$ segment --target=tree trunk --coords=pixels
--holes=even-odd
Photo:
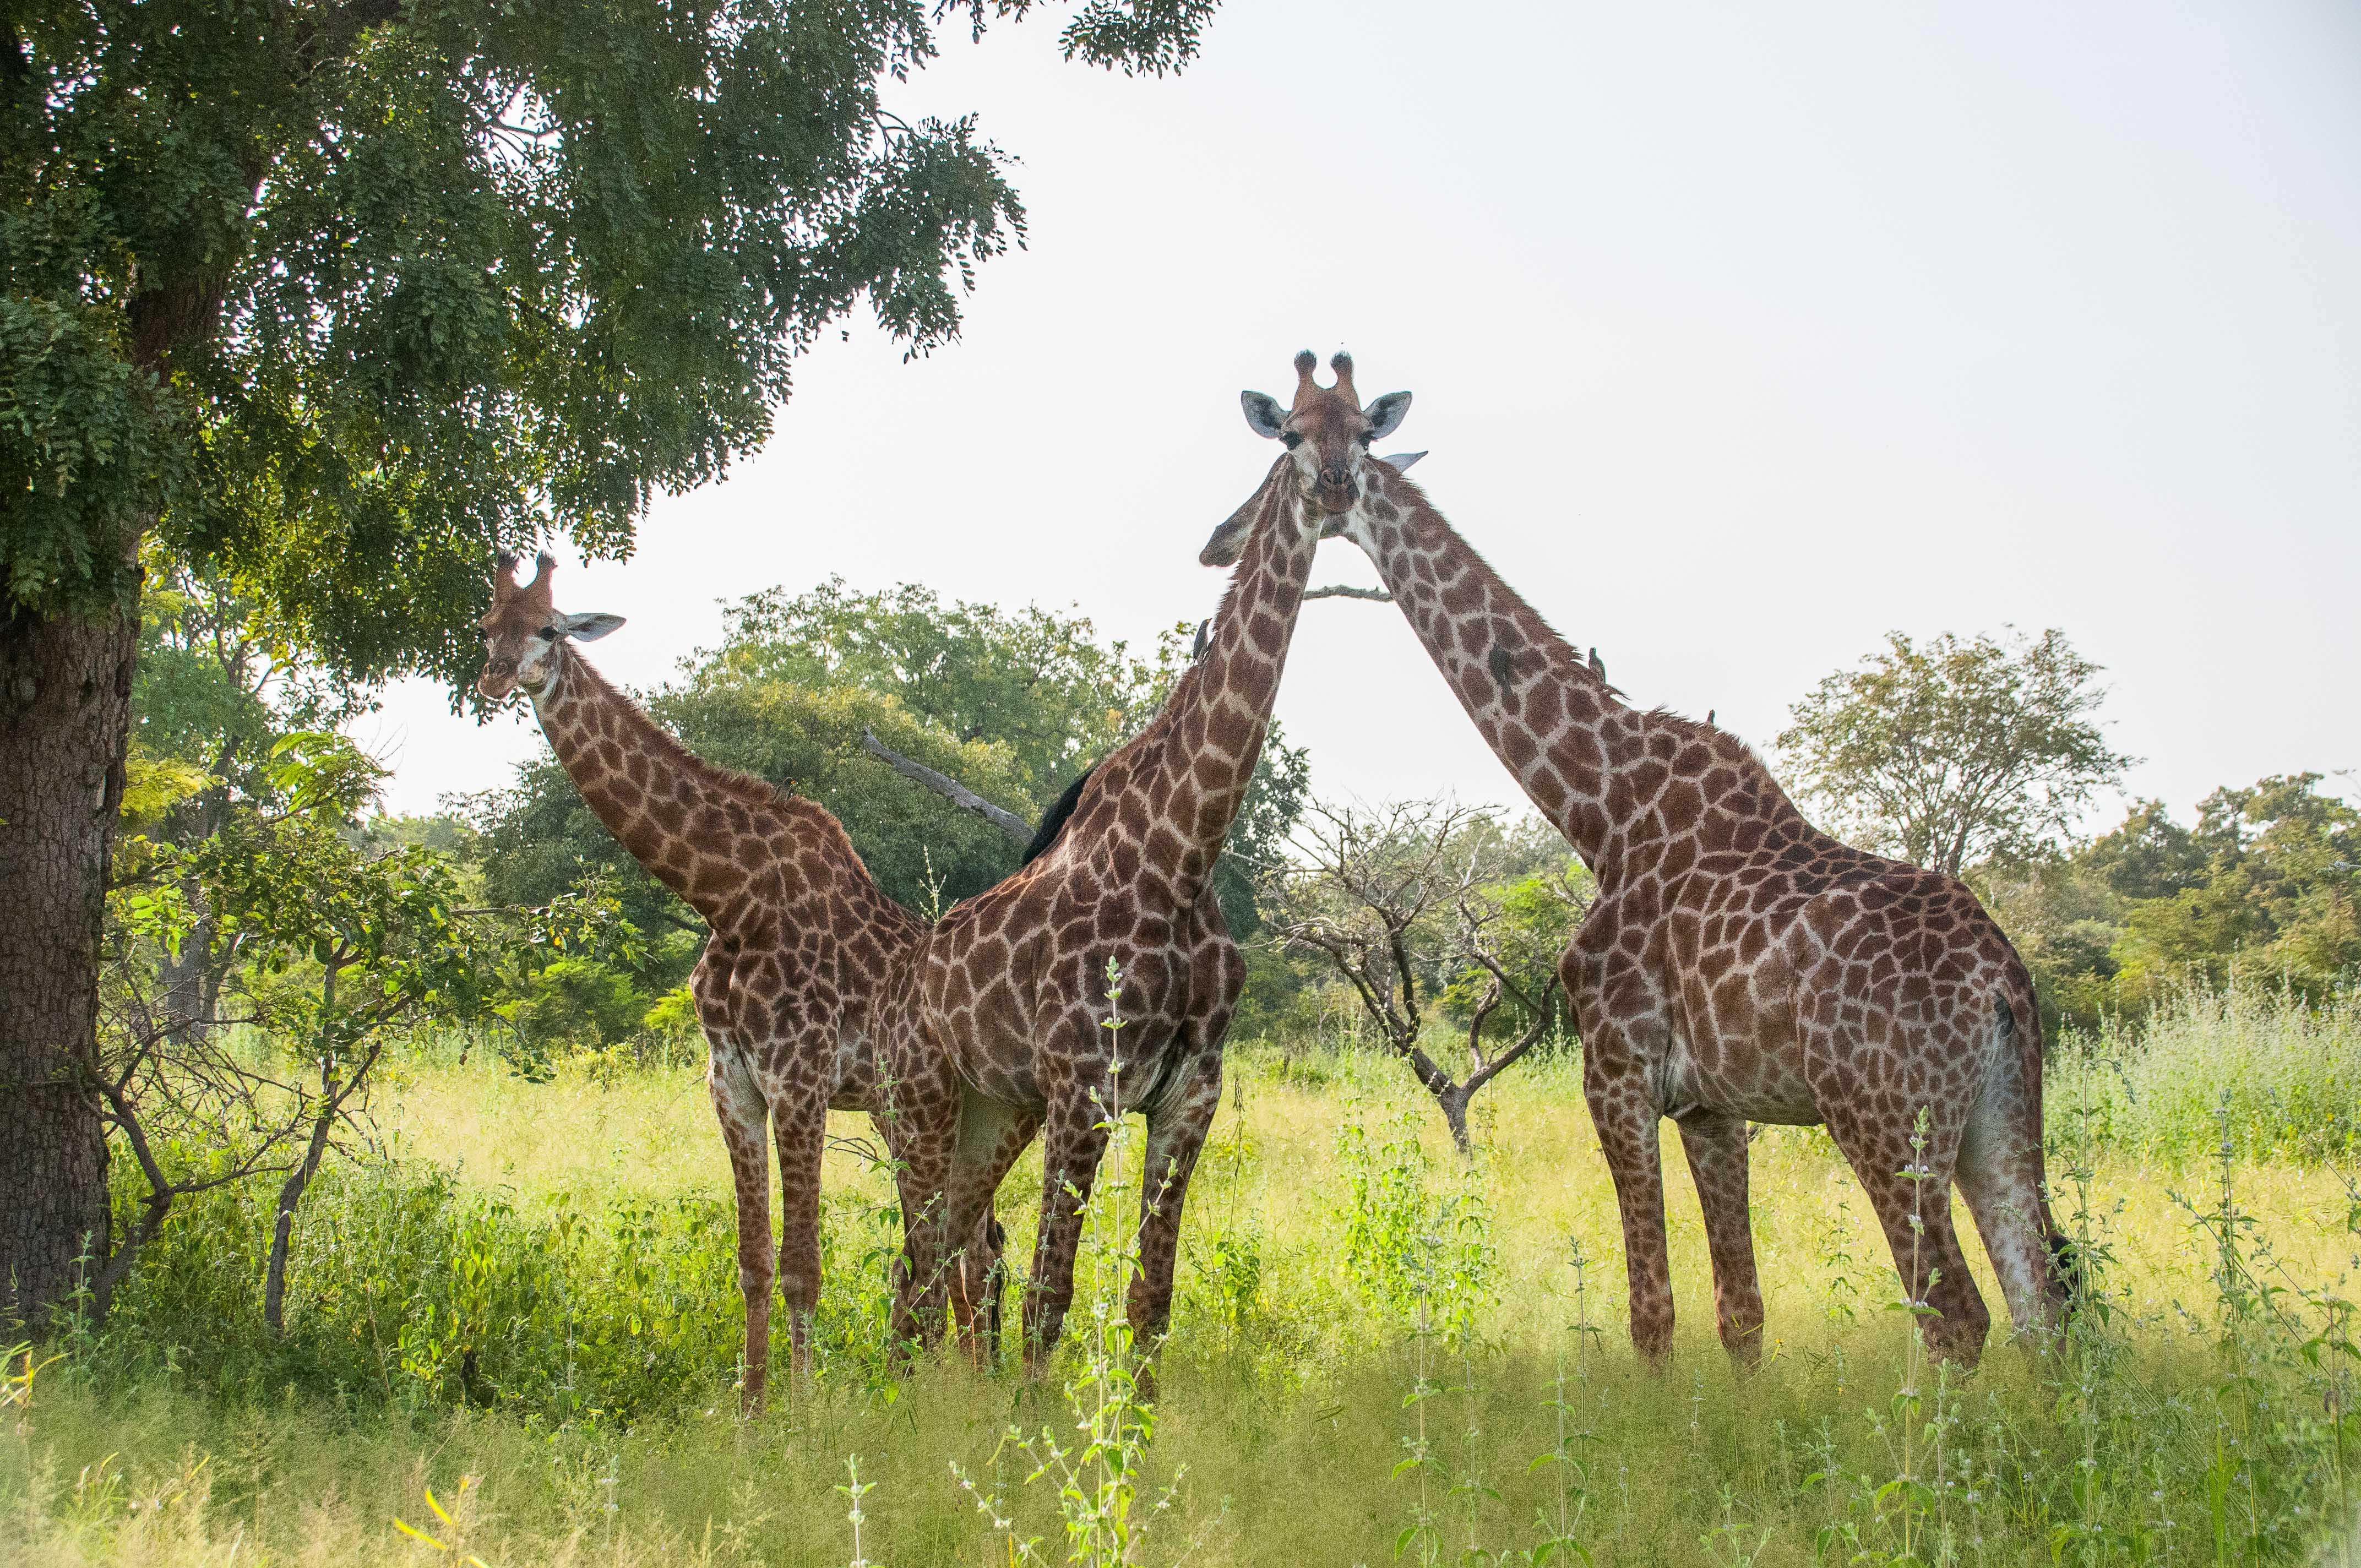
[[[284,1335],[283,1310],[287,1266],[291,1244],[291,1228],[301,1199],[321,1163],[336,1114],[338,1097],[331,1091],[324,1096],[321,1112],[315,1118],[304,1157],[284,1183],[278,1202],[273,1237],[268,1262],[264,1311],[267,1325],[273,1333]]]
[[[0,923],[0,1322],[16,1318],[37,1327],[76,1288],[78,1257],[104,1258],[108,1242],[107,1151],[99,1105],[84,1077],[96,1062],[96,997],[106,872],[121,793],[137,630],[137,608],[127,606],[93,614],[0,616],[0,885],[10,905]]]
[[[1464,1157],[1473,1157],[1473,1149],[1467,1122],[1467,1112],[1472,1091],[1467,1086],[1455,1085],[1447,1090],[1436,1091],[1435,1095],[1458,1154]]]

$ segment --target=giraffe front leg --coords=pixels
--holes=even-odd
[[[708,1068],[708,1087],[732,1168],[738,1237],[739,1282],[744,1304],[745,1324],[741,1381],[743,1411],[751,1415],[763,1409],[768,1371],[770,1309],[775,1258],[770,1230],[769,1151],[764,1138],[769,1109],[748,1064],[736,1049],[716,1041]]]
[[[798,1378],[807,1378],[812,1371],[812,1330],[821,1282],[820,1213],[822,1160],[826,1143],[826,1102],[808,1099],[774,1108],[774,1128],[781,1175],[782,1226],[778,1247],[778,1277],[790,1332],[792,1370]]]
[[[1663,1372],[1669,1359],[1675,1321],[1664,1215],[1658,1110],[1640,1072],[1602,1067],[1602,1061],[1630,1060],[1629,1051],[1616,1048],[1603,1031],[1586,1031],[1586,1097],[1617,1191],[1626,1254],[1631,1336],[1636,1349],[1653,1371]]]
[[[1082,1220],[1107,1141],[1106,1113],[1080,1086],[1070,1082],[1052,1102],[1044,1123],[1045,1179],[1030,1288],[1024,1304],[1027,1370],[1038,1376],[1056,1344],[1074,1291],[1074,1272]]]
[[[1714,1274],[1719,1333],[1727,1351],[1741,1371],[1752,1371],[1761,1361],[1764,1314],[1751,1233],[1748,1129],[1743,1117],[1697,1111],[1681,1118],[1677,1124],[1703,1212]]]

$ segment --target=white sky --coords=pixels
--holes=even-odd
[[[591,656],[627,684],[653,685],[719,630],[719,600],[774,584],[928,582],[947,598],[1080,608],[1107,634],[1137,637],[1210,612],[1223,584],[1194,554],[1270,460],[1237,411],[1242,386],[1288,395],[1294,350],[1351,348],[1364,396],[1408,387],[1418,400],[1390,448],[1433,450],[1417,476],[1461,532],[1637,702],[1701,714],[1766,747],[1795,696],[1897,628],[1917,636],[2056,625],[2108,671],[2113,740],[2146,761],[2131,783],[2182,814],[2215,784],[2361,762],[2361,7],[2315,5],[1433,5],[1431,0],[1228,0],[1187,74],[1129,82],[1058,61],[1051,16],[964,41],[896,98],[904,112],[980,112],[984,133],[1017,155],[1031,247],[984,268],[961,341],[917,363],[865,323],[806,360],[771,445],[723,485],[654,506],[634,560],[561,571],[558,603],[631,619]],[[1278,707],[1321,793],[1378,798],[1438,791],[1521,805],[1395,609],[1349,599],[1306,606]],[[483,728],[449,717],[445,692],[412,682],[357,732],[396,767],[389,807],[429,811],[443,792],[503,784],[539,736],[518,713]],[[1334,542],[1318,580],[1373,582],[1356,551]]]

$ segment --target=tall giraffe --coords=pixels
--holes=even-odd
[[[1748,747],[1724,732],[1662,711],[1636,712],[1477,555],[1390,459],[1369,464],[1360,501],[1329,525],[1364,550],[1480,734],[1597,876],[1599,894],[1559,963],[1585,1044],[1585,1094],[1618,1191],[1626,1250],[1633,1342],[1653,1364],[1668,1354],[1674,1321],[1664,1226],[1659,1121],[1675,1121],[1705,1213],[1721,1341],[1741,1366],[1759,1360],[1763,1316],[1748,1209],[1748,1122],[1826,1125],[1870,1197],[1912,1298],[1936,1310],[1927,1333],[1938,1353],[1972,1364],[1991,1320],[1960,1254],[1949,1201],[1954,1181],[1970,1205],[2019,1331],[2054,1327],[2066,1303],[2073,1261],[2048,1208],[2042,1143],[2042,1032],[2029,974],[1995,922],[1957,880],[1857,850],[1813,828]],[[1226,564],[1235,516],[1206,546],[1207,565]]]
[[[794,1367],[808,1371],[810,1323],[821,1281],[818,1215],[828,1110],[867,1110],[891,1149],[899,1148],[905,1121],[957,1102],[960,1090],[941,1058],[895,1052],[884,1012],[904,983],[928,927],[877,888],[836,818],[819,805],[694,756],[572,650],[622,625],[617,615],[559,613],[551,600],[552,557],[542,554],[531,583],[516,582],[514,557],[500,555],[491,607],[480,623],[487,661],[477,688],[494,702],[524,689],[556,756],[592,811],[635,860],[705,919],[711,932],[690,986],[709,1046],[708,1089],[732,1166],[745,1325],[741,1388],[749,1410],[762,1405],[767,1376],[771,1298],[775,1275],[787,1307]],[[976,1220],[962,1261],[961,1308],[984,1298],[1000,1234],[988,1212]],[[766,1122],[775,1138],[785,1221],[774,1255],[772,1244]],[[904,1213],[919,1214],[939,1196],[912,1190],[903,1174]]]
[[[962,1115],[932,1125],[906,1156],[923,1185],[948,1189],[946,1236],[966,1235],[1037,1127],[1044,1132],[1045,1191],[1025,1321],[1028,1358],[1037,1364],[1057,1339],[1071,1297],[1081,1213],[1105,1147],[1108,1109],[1147,1113],[1138,1271],[1126,1307],[1140,1345],[1153,1345],[1168,1326],[1180,1219],[1191,1174],[1220,1099],[1222,1044],[1245,972],[1209,883],[1263,745],[1323,521],[1344,514],[1359,494],[1368,422],[1352,402],[1349,363],[1339,363],[1339,391],[1318,389],[1309,352],[1295,360],[1299,381],[1291,414],[1261,394],[1247,394],[1248,419],[1285,438],[1291,454],[1274,463],[1243,526],[1239,565],[1199,657],[1140,734],[1096,764],[1080,788],[1066,824],[1045,852],[994,889],[953,908],[932,933],[919,972],[921,992],[914,1022],[950,1060],[967,1089]],[[1121,968],[1121,1031],[1109,1031],[1105,976],[1110,959]]]

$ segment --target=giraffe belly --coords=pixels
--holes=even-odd
[[[1662,1114],[1675,1118],[1700,1113],[1734,1115],[1755,1123],[1812,1126],[1824,1120],[1804,1075],[1801,1058],[1792,1047],[1766,1049],[1751,1037],[1731,1041],[1711,1036],[1694,1043],[1686,1031],[1678,1031],[1655,1080]]]

